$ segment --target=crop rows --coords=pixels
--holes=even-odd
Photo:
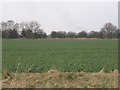
[[[28,68],[30,68],[30,72],[45,72],[52,68],[67,72],[78,72],[82,71],[93,72],[97,72],[101,70],[102,69],[104,69],[104,71],[109,72],[115,69],[118,69],[118,47],[117,40],[80,40],[74,39],[64,40],[58,40],[50,39],[52,40],[28,39],[30,40],[24,39],[17,40],[15,39],[11,40],[3,39],[2,57],[3,65],[4,68],[3,69],[6,67],[12,71],[14,71],[15,72],[18,68],[18,72],[23,72]]]

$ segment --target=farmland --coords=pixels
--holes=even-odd
[[[57,40],[53,39],[18,39],[20,40],[14,39],[9,40],[7,39],[3,39],[2,46],[3,44],[2,52],[2,56],[3,68],[7,68],[6,67],[11,71],[15,72],[18,68],[18,72],[24,72],[26,68],[30,68],[29,72],[46,72],[51,69],[55,69],[66,72],[82,72],[80,71],[89,72],[98,72],[103,69],[106,72],[110,72],[116,69],[118,69],[118,41],[116,40],[87,40],[69,39],[70,40],[61,39]]]

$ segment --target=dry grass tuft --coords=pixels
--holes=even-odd
[[[11,74],[10,76],[11,77],[11,76],[12,75],[12,77],[12,78],[10,78],[9,77],[9,75],[7,79],[5,77],[3,80],[2,85],[3,83],[3,88],[117,88],[118,86],[118,71],[116,70],[110,73],[106,73],[102,71],[96,73],[86,72],[61,72],[57,70],[53,69],[49,70],[48,72],[44,73],[24,73],[16,74],[14,73],[13,75]],[[4,71],[7,72],[2,75],[6,74],[8,72]]]

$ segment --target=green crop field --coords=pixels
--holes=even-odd
[[[16,72],[17,66],[19,72],[24,72],[24,71],[26,67],[31,67],[30,72],[45,72],[52,68],[54,68],[62,71],[73,72],[87,71],[88,72],[97,72],[101,70],[102,69],[104,69],[104,71],[109,72],[115,69],[118,69],[118,41],[116,40],[85,40],[71,39],[67,40],[63,39],[41,39],[43,40],[37,39],[21,39],[17,40],[17,39],[10,40],[4,39],[2,45],[3,45],[2,52],[2,57],[3,67],[6,67],[12,71]]]

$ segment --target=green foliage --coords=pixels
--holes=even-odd
[[[57,32],[56,31],[52,31],[51,34],[52,39],[53,38],[57,38]]]
[[[45,72],[52,68],[54,66],[58,69],[62,71],[69,72],[78,72],[82,71],[97,72],[103,69],[107,72],[111,72],[113,70],[118,68],[118,44],[117,40],[82,40],[74,39],[64,40],[66,39],[60,40],[53,40],[55,39],[47,40],[41,40],[31,39],[27,40],[25,39],[13,40],[15,39],[11,40],[4,39],[3,42],[2,55],[3,55],[2,59],[3,66],[7,66],[9,69],[10,70],[15,72],[17,67],[18,67],[18,60],[20,63],[18,70],[18,72],[24,72],[24,71],[26,67],[30,68],[29,72]]]
[[[82,31],[78,33],[77,36],[79,38],[87,38],[88,36],[87,37],[87,33],[88,32]]]

